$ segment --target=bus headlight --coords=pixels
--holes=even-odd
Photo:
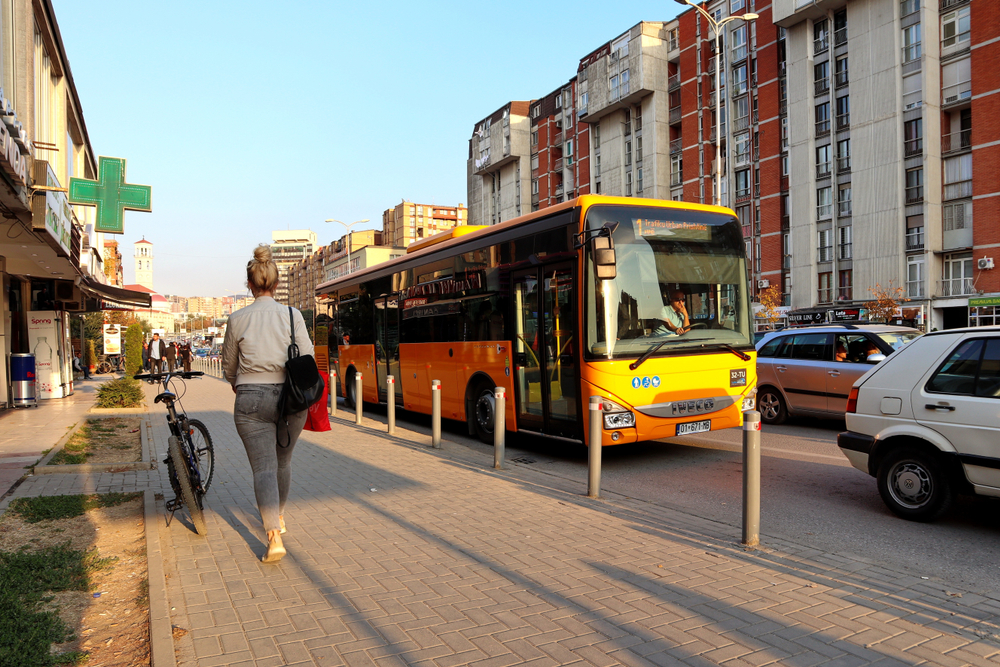
[[[755,409],[755,397],[757,392],[757,388],[753,387],[745,396],[742,401],[741,412],[751,411]]]
[[[627,410],[622,406],[606,398],[603,399],[604,419],[604,428],[609,430],[625,428],[631,428],[635,426],[635,416],[633,412]]]

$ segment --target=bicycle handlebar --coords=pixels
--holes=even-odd
[[[180,371],[176,372],[172,372],[152,374],[153,373],[141,374],[137,374],[132,377],[137,380],[148,379],[160,380],[165,377],[179,377],[186,379],[203,376],[205,372],[199,371]]]

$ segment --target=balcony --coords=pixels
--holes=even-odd
[[[966,4],[971,0],[941,0],[940,7],[941,11],[946,10],[959,5]]]
[[[959,222],[953,229],[949,229],[946,223],[942,236],[942,251],[948,251],[959,250],[972,247],[973,243],[973,225],[972,220],[966,220]]]
[[[924,240],[923,227],[908,229],[906,235],[906,252],[924,250]]]
[[[845,157],[841,157],[837,159],[837,167],[838,173],[851,173],[851,159],[850,155]]]
[[[964,81],[953,85],[942,88],[942,108],[963,103],[971,99],[971,81]]]
[[[744,116],[742,117],[734,118],[733,123],[733,132],[738,132],[749,129],[750,121],[749,116]]]
[[[553,168],[554,171],[562,171],[564,164],[564,159],[561,157],[554,159]]]
[[[943,199],[948,200],[967,198],[972,196],[973,190],[973,184],[972,180],[968,180],[944,184]]]
[[[564,187],[563,183],[558,183],[555,188],[555,196],[560,196],[562,195],[564,191]]]
[[[828,178],[831,176],[831,162],[824,162],[826,163],[817,164],[816,169],[816,176],[817,180]]]
[[[669,109],[669,124],[676,124],[680,122],[682,114],[681,107],[677,106]]]
[[[910,157],[917,156],[922,154],[922,138],[917,138],[915,139],[904,141],[904,157]]]
[[[838,217],[848,217],[852,215],[852,200],[847,200],[838,202]]]
[[[828,50],[829,48],[829,39],[828,35],[824,34],[821,38],[814,40],[814,53],[819,54]]]
[[[680,78],[679,73],[676,73],[668,76],[668,93],[678,89],[680,86]]]
[[[850,116],[849,112],[844,114],[840,114],[836,116],[836,125],[837,131],[841,131],[849,129],[850,125]]]
[[[942,138],[941,150],[943,155],[966,150],[971,149],[971,129],[967,129],[944,135]]]
[[[734,162],[736,167],[741,167],[746,166],[750,164],[750,155],[749,150],[745,152],[737,152],[734,157]]]
[[[847,28],[846,27],[834,30],[834,46],[837,47],[842,46],[846,44],[848,40],[848,35]]]
[[[974,282],[972,278],[958,278],[954,279],[946,279],[938,281],[937,297],[953,297],[975,295],[977,292],[974,286]]]
[[[916,42],[902,47],[902,61],[904,65],[915,61],[919,61],[922,55],[921,42]]]
[[[550,146],[557,146],[561,147],[564,139],[564,133],[560,130],[553,134],[550,142]]]
[[[817,219],[828,219],[832,217],[833,204],[823,204],[817,206]]]
[[[845,70],[835,72],[835,87],[840,88],[847,85],[849,82],[849,72]]]
[[[921,203],[923,200],[923,189],[922,185],[917,186],[907,187],[905,190],[905,202],[907,205]]]
[[[732,64],[740,63],[739,62],[746,59],[747,55],[747,46],[744,44],[733,48],[732,53]]]
[[[678,153],[682,151],[682,138],[678,138],[670,141],[670,153],[674,154]]]
[[[827,120],[823,120],[815,122],[815,129],[816,137],[821,137],[829,135],[830,131],[830,122],[827,118]]]
[[[923,281],[907,281],[906,286],[907,297],[911,299],[924,298],[925,294],[924,285]]]

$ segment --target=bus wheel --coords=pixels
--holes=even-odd
[[[474,423],[477,435],[482,442],[491,446],[494,442],[495,404],[494,388],[485,382],[481,382],[476,386],[474,409]]]
[[[346,407],[351,410],[354,410],[356,406],[356,386],[355,371],[352,367],[348,372],[345,378],[345,388],[344,395]]]

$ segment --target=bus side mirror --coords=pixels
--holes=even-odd
[[[616,278],[616,257],[613,239],[609,236],[598,236],[591,239],[591,248],[592,254],[596,268],[597,278],[603,280],[612,279]]]

